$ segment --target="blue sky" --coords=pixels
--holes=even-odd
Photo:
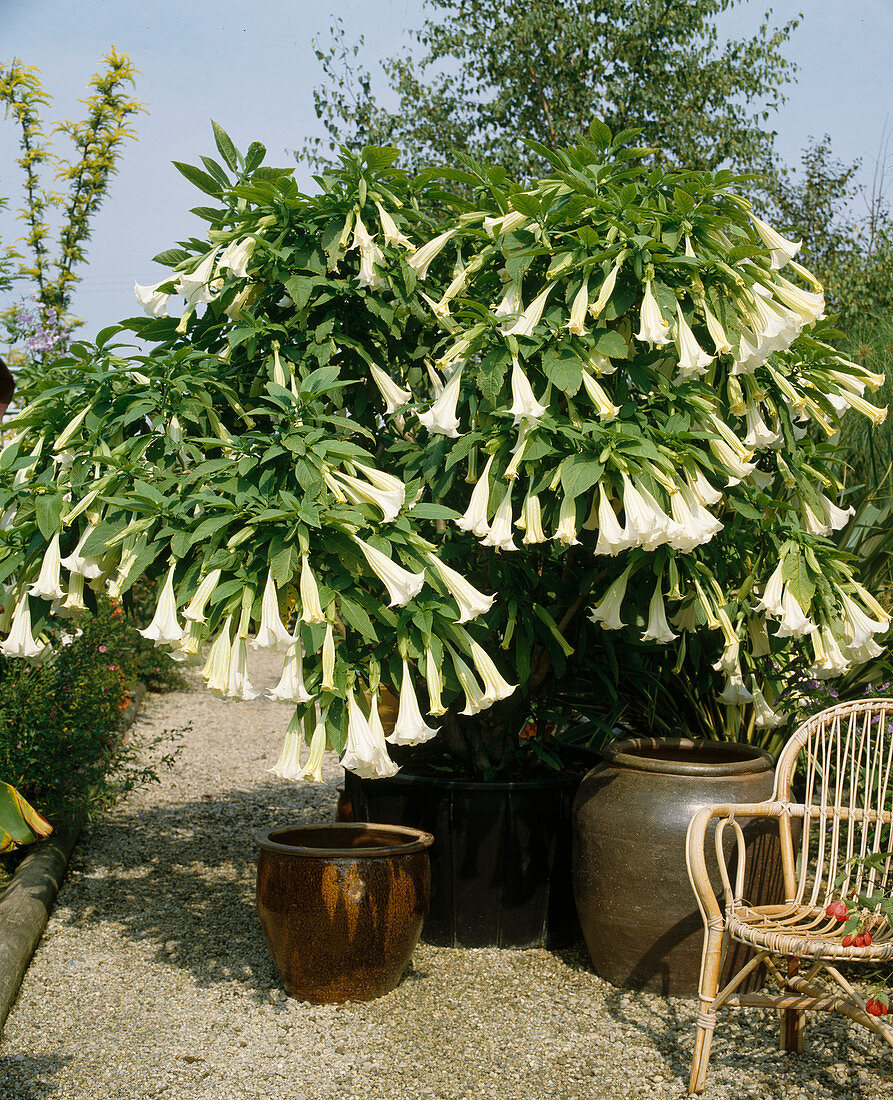
[[[343,18],[348,40],[365,36],[364,61],[374,74],[376,59],[399,52],[407,43],[406,32],[424,22],[423,0],[331,0],[328,4],[303,0],[144,0],[139,5],[105,0],[0,0],[0,59],[18,58],[41,69],[46,90],[55,100],[48,119],[76,117],[88,81],[111,44],[130,55],[141,73],[135,92],[149,110],[136,119],[139,141],[128,143],[109,197],[97,216],[86,269],[74,299],[74,312],[86,322],[81,334],[91,337],[99,328],[137,311],[132,296],[132,282],[153,283],[166,273],[150,258],[180,239],[201,232],[201,223],[187,212],[203,200],[169,163],[174,160],[196,163],[201,154],[215,155],[209,120],[214,117],[243,149],[254,139],[266,144],[270,161],[283,165],[293,163],[289,151],[320,130],[313,111],[312,90],[322,75],[311,44],[315,34],[325,41],[334,15]],[[781,154],[793,164],[809,137],[830,133],[835,154],[845,162],[861,156],[868,185],[892,104],[893,11],[889,0],[776,0],[771,19],[779,25],[805,8],[804,19],[788,46],[789,56],[800,66],[798,85],[789,88],[789,101],[774,122]],[[21,204],[16,127],[0,118],[0,193],[9,197],[11,209]],[[767,5],[750,0],[725,16],[720,27],[731,36],[754,33]],[[0,240],[7,243],[21,232],[9,213],[0,216]]]

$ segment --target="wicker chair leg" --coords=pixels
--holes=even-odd
[[[716,1019],[716,1012],[712,1005],[717,993],[724,948],[725,937],[722,929],[709,928],[707,932],[699,988],[699,1008],[697,1016],[695,1040],[689,1086],[689,1094],[699,1094],[704,1090],[712,1040]]]
[[[782,1009],[780,1013],[780,1027],[779,1046],[781,1050],[793,1053],[802,1053],[805,1045],[805,1011],[801,1009]],[[799,960],[791,956],[788,960],[788,977],[795,977],[799,969]]]

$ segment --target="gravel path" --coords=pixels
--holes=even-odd
[[[391,1100],[489,1098],[512,1100],[678,1097],[685,1094],[694,1020],[694,1003],[619,992],[592,974],[584,952],[460,950],[419,946],[409,973],[396,991],[373,1003],[315,1007],[288,1000],[281,992],[254,910],[254,831],[266,824],[332,819],[340,771],[334,758],[327,760],[325,786],[288,784],[268,774],[278,755],[288,707],[262,700],[227,703],[199,690],[148,699],[139,722],[154,730],[192,725],[177,765],[156,788],[133,794],[106,817],[88,827],[78,845],[55,911],[0,1040],[0,1100],[220,1100]],[[892,1056],[873,1035],[838,1018],[822,1018],[808,1033],[808,1054],[798,1058],[774,1051],[775,1020],[754,1011],[734,1014],[717,1033],[706,1099],[893,1100]],[[278,669],[259,660],[252,676],[256,688],[273,686]]]

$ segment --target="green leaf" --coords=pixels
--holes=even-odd
[[[274,582],[280,587],[291,581],[295,573],[296,551],[294,544],[288,544],[271,556],[270,563],[270,569]]]
[[[153,257],[153,261],[168,267],[174,267],[181,262],[190,258],[191,254],[183,249],[177,248],[173,248],[162,252]],[[172,274],[171,279],[178,277],[174,274]]]
[[[446,506],[434,503],[427,503],[423,502],[415,505],[410,511],[411,515],[416,518],[433,520],[436,519],[444,519],[449,520],[459,518],[460,514],[453,509]]]
[[[308,304],[315,288],[319,286],[327,286],[326,280],[310,276],[295,275],[286,280],[284,284],[285,288],[298,310],[303,310]]]
[[[205,193],[219,198],[221,188],[219,183],[211,176],[197,167],[173,160],[174,167],[195,186]]]
[[[689,214],[694,209],[695,201],[693,196],[678,186],[674,190],[674,200],[677,208],[685,215]]]
[[[477,372],[479,387],[483,397],[494,409],[500,405],[500,395],[508,365],[508,360],[503,350],[490,352],[482,359]]]
[[[552,348],[544,354],[542,360],[542,367],[547,378],[559,389],[570,396],[576,394],[582,383],[583,364],[576,352],[568,348]]]
[[[245,158],[245,168],[246,172],[251,172],[260,165],[266,155],[266,149],[264,145],[258,142],[252,142],[249,146]]]
[[[594,119],[590,125],[589,130],[589,135],[594,144],[602,151],[610,146],[612,141],[612,133],[609,127],[605,123],[598,119]]]
[[[629,358],[629,348],[627,342],[619,332],[612,330],[595,331],[595,347],[598,352],[608,358],[614,358],[625,359]]]
[[[48,836],[52,831],[52,827],[22,796],[14,787],[4,782],[0,782],[0,853],[10,850],[16,844],[29,844],[41,837]]]
[[[44,538],[49,541],[59,529],[61,513],[64,505],[64,500],[62,492],[39,494],[35,502],[35,510],[37,525]]]
[[[236,171],[238,166],[238,154],[232,141],[224,130],[216,121],[212,120],[211,123],[217,148],[227,165],[232,171]]]
[[[348,626],[357,631],[368,641],[375,643],[378,639],[372,621],[364,608],[358,603],[352,600],[341,593],[338,598],[341,615]]]
[[[604,464],[595,458],[582,455],[572,455],[561,464],[561,482],[563,490],[569,498],[574,499],[585,492],[599,481],[604,470]]]
[[[782,576],[788,589],[803,610],[807,613],[815,591],[815,584],[799,547],[793,546],[785,558],[782,567]]]

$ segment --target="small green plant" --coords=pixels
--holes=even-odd
[[[12,785],[0,781],[0,856],[16,847],[29,844],[48,835],[53,831],[50,824]]]

